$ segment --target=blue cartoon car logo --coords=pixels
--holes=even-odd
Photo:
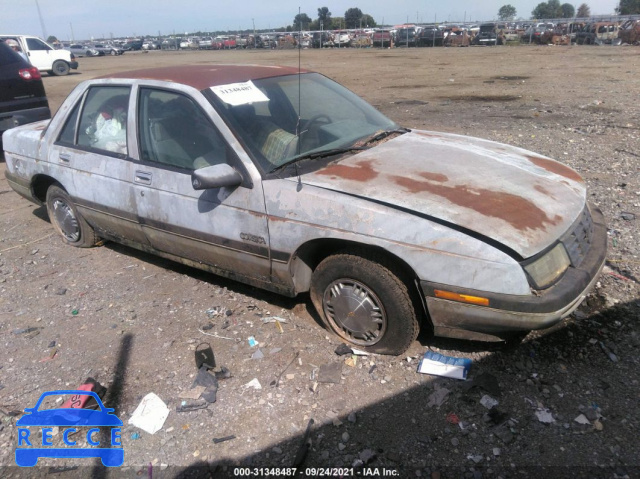
[[[124,453],[120,437],[122,422],[114,413],[114,409],[105,407],[96,393],[91,391],[75,390],[62,390],[43,393],[34,407],[25,409],[25,414],[15,423],[18,428],[18,441],[15,453],[16,465],[23,467],[30,467],[35,466],[39,458],[86,458],[99,457],[104,465],[108,467],[117,467],[122,465],[124,461]],[[72,395],[72,399],[82,396],[91,396],[98,405],[98,410],[75,408],[62,408],[37,411],[46,396]],[[86,433],[86,442],[92,447],[75,447],[77,442],[70,437],[78,432],[78,427],[90,427]],[[54,447],[52,436],[52,427],[58,427],[62,436],[62,441],[66,447]],[[110,428],[108,446],[100,442],[104,435],[100,428]],[[34,426],[41,427],[41,435],[36,436],[27,426]]]

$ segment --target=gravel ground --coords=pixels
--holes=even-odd
[[[310,448],[301,470],[315,476],[341,471],[344,476],[449,477],[640,477],[639,413],[640,219],[640,58],[635,47],[505,47],[500,48],[303,51],[301,65],[339,80],[403,126],[467,134],[513,144],[559,159],[578,171],[588,182],[590,201],[603,210],[609,227],[608,263],[593,293],[574,315],[548,332],[531,334],[520,344],[503,349],[490,344],[420,337],[402,357],[335,355],[339,342],[322,328],[306,296],[290,300],[110,243],[87,251],[64,246],[54,234],[45,211],[13,194],[2,174],[0,181],[0,341],[0,476],[107,477],[239,476],[238,468],[267,475],[263,467],[290,467],[295,461],[311,418]],[[44,459],[31,471],[13,467],[17,440],[16,413],[33,405],[43,391],[77,387],[90,375],[108,388],[105,401],[123,421],[124,468],[107,470],[89,460]],[[250,63],[298,65],[296,51],[261,52],[157,52],[81,60],[79,74],[44,79],[54,111],[78,82],[113,71],[183,63]],[[211,343],[218,367],[227,367],[232,377],[220,380],[216,402],[192,412],[176,412],[196,378],[194,351],[201,342]],[[418,361],[427,349],[473,360],[467,382],[416,373]],[[152,436],[127,422],[145,394],[156,393],[171,410],[162,428]],[[327,364],[337,368],[337,383],[328,383]],[[283,317],[282,330],[264,318]],[[256,378],[262,389],[247,386]],[[483,406],[497,400],[492,411]],[[236,436],[217,444],[212,440]]]

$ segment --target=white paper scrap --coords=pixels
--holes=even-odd
[[[486,408],[490,410],[491,409],[499,404],[498,400],[495,399],[487,395],[483,395],[480,401],[480,404]]]
[[[132,425],[141,429],[149,434],[153,434],[162,428],[169,413],[169,410],[165,403],[154,393],[148,393],[142,400],[132,415],[128,422]]]
[[[259,102],[266,102],[270,99],[250,81],[243,83],[236,83],[210,87],[211,90],[224,102],[232,106],[236,106]]]
[[[584,414],[580,414],[579,416],[574,419],[574,421],[580,424],[586,425],[590,425],[591,423]]]
[[[545,423],[549,424],[555,422],[555,420],[553,417],[552,413],[548,410],[539,410],[535,412],[535,414],[540,423]]]

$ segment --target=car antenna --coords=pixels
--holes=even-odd
[[[296,149],[296,153],[299,157],[301,145],[300,138],[301,106],[301,46],[302,48],[301,39],[301,8],[299,5],[298,22],[299,26],[297,48],[298,46],[298,115],[296,127],[296,134],[297,140]],[[300,191],[302,188],[301,178],[298,169],[297,161],[296,163],[294,163],[296,173],[298,180],[297,190]]]

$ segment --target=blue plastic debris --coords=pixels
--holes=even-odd
[[[466,380],[468,372],[473,360],[466,358],[458,358],[444,355],[430,351],[427,351],[424,355],[418,366],[418,372],[428,374],[452,378]]]

